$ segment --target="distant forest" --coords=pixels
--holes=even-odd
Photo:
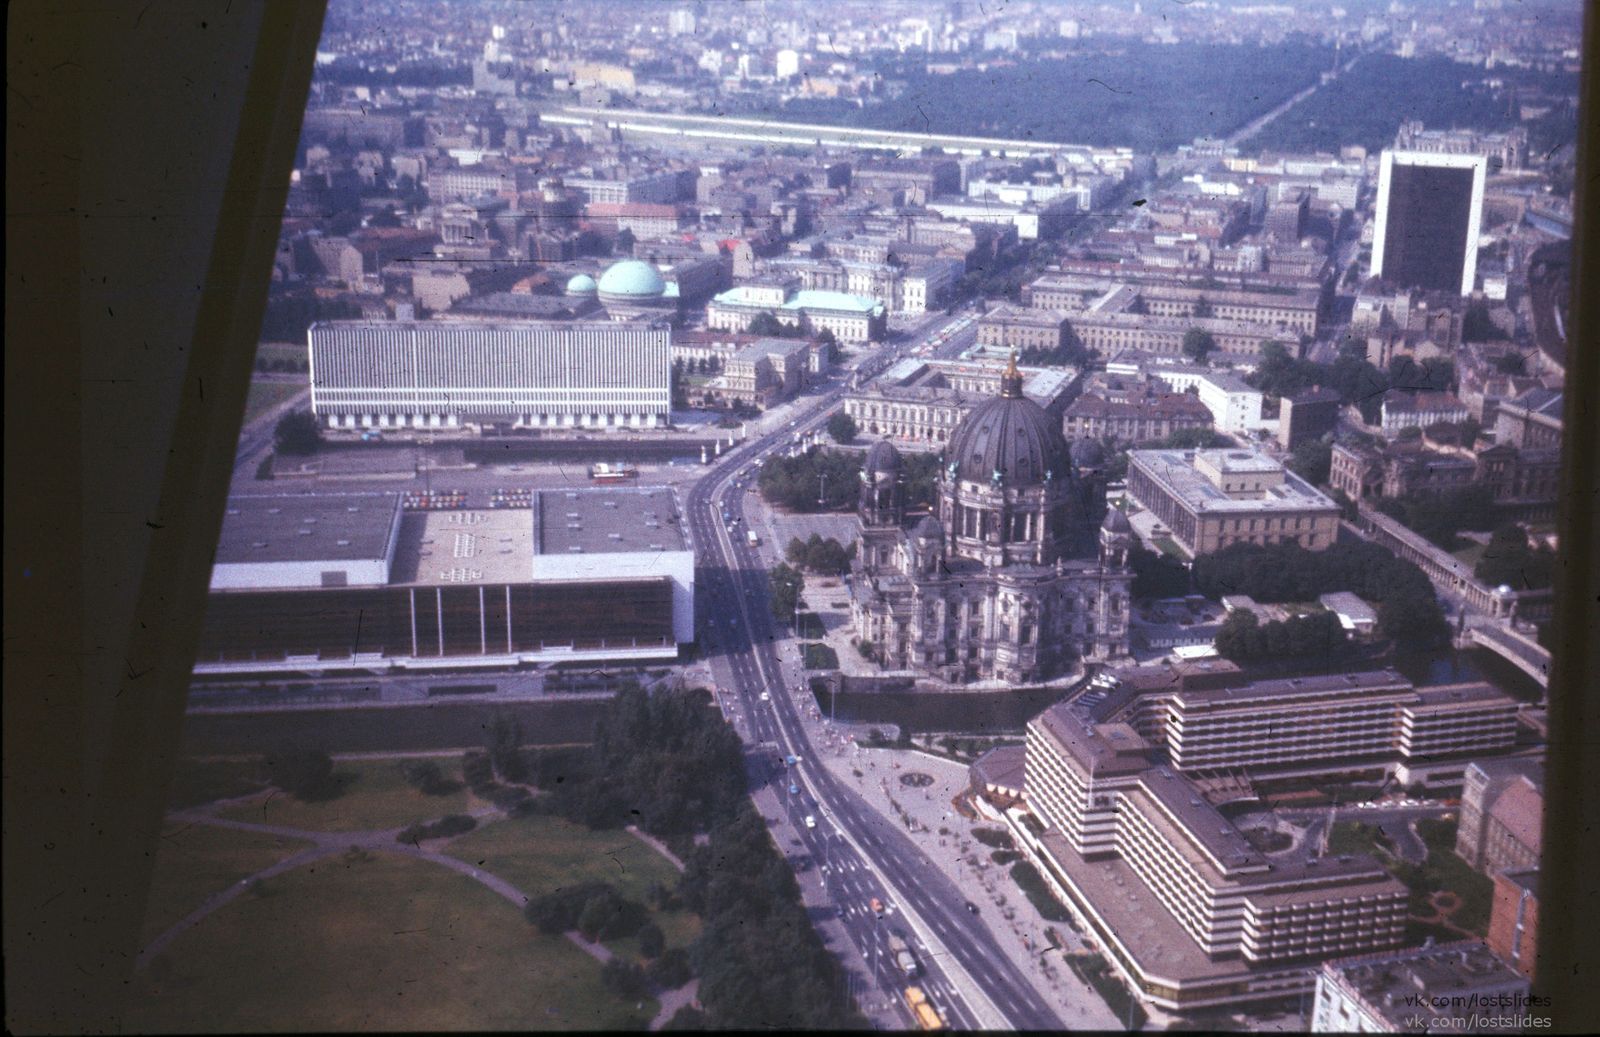
[[[1406,59],[1390,54],[1369,54],[1361,57],[1351,72],[1314,93],[1240,145],[1243,151],[1336,152],[1343,145],[1362,145],[1371,150],[1391,145],[1402,121],[1418,118],[1430,129],[1471,128],[1490,130],[1507,129],[1517,124],[1516,88],[1576,93],[1576,76],[1507,68],[1490,72],[1440,55]],[[1573,136],[1576,123],[1569,108],[1530,124],[1530,150],[1542,154]],[[1476,82],[1487,77],[1503,80],[1510,89],[1494,89]]]
[[[1157,45],[1132,42],[1112,53],[1039,60],[933,76],[918,67],[885,68],[879,73],[906,85],[900,94],[857,108],[852,102],[827,99],[795,99],[773,115],[779,119],[902,131],[974,135],[1156,150],[1170,149],[1200,136],[1220,136],[1235,131],[1315,81],[1332,63],[1333,49],[1304,41],[1266,46],[1206,44]]]

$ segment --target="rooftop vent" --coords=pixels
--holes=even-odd
[[[337,542],[338,546],[347,547],[351,545],[351,541],[347,539],[339,539]]]
[[[568,548],[569,553],[582,553],[584,549],[581,545],[570,545]]]
[[[347,506],[347,513],[356,513],[360,510],[358,506],[352,506]]]
[[[303,536],[308,536],[312,535],[312,530],[307,528],[303,528],[298,530],[298,535]]]
[[[281,513],[281,508],[277,507],[269,507],[267,510],[268,514],[277,514]]]
[[[230,508],[226,510],[226,514],[231,515],[239,515],[240,513],[239,509],[234,508]]]
[[[267,542],[261,541],[255,541],[252,545],[253,548],[259,549],[263,549],[268,546]]]
[[[609,539],[615,541],[619,541],[623,538],[621,533],[617,532],[612,532],[608,534]]]

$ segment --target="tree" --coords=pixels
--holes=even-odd
[[[274,455],[270,453],[262,458],[255,471],[255,479],[261,481],[269,481],[275,478],[274,469]]]
[[[634,233],[629,228],[625,227],[619,230],[614,241],[614,253],[620,255],[632,255],[636,241]]]
[[[770,605],[773,617],[784,623],[789,623],[793,621],[804,579],[799,572],[784,563],[779,563],[770,573]]]
[[[1507,523],[1496,528],[1474,570],[1475,577],[1481,582],[1491,587],[1505,585],[1517,590],[1543,589],[1553,583],[1556,559],[1553,553],[1543,549],[1535,550],[1529,546],[1527,535],[1516,523]]]
[[[522,749],[523,738],[520,723],[512,715],[498,712],[492,720],[488,733],[487,747],[494,770],[503,781],[522,782],[527,779],[527,765]]]
[[[612,958],[602,967],[601,974],[602,982],[606,989],[625,1001],[634,1001],[648,993],[648,982],[642,969],[638,964],[619,958]]]
[[[856,423],[852,417],[844,411],[840,410],[831,415],[826,424],[827,433],[840,445],[848,444],[854,441],[858,431]]]
[[[835,334],[831,329],[825,328],[817,336],[817,341],[824,346],[826,361],[831,364],[839,362],[842,356]]]
[[[645,957],[653,959],[659,957],[665,949],[665,937],[660,927],[653,922],[645,922],[638,930],[637,935],[640,953]]]
[[[694,977],[688,953],[682,948],[672,948],[665,951],[650,964],[647,971],[650,979],[664,989],[677,989]]]
[[[1215,649],[1224,657],[1237,661],[1245,660],[1253,657],[1258,634],[1259,620],[1253,611],[1248,609],[1236,609],[1227,616],[1219,629],[1214,641]]]
[[[1205,357],[1217,347],[1214,337],[1208,332],[1196,327],[1191,327],[1186,332],[1183,338],[1182,349],[1185,356],[1198,363],[1204,361]]]
[[[308,410],[294,410],[282,416],[275,427],[274,439],[277,452],[288,455],[304,456],[316,453],[321,443],[320,428],[314,416]]]
[[[1487,303],[1480,302],[1469,306],[1463,316],[1462,331],[1462,340],[1468,342],[1485,342],[1506,339],[1506,333],[1492,321]],[[1506,373],[1521,373],[1519,372],[1502,372]]]
[[[459,787],[457,783],[446,778],[437,763],[431,760],[408,762],[402,765],[402,771],[406,781],[410,786],[429,796],[442,796],[451,794]]]
[[[1214,311],[1212,306],[1206,298],[1202,295],[1196,301],[1192,313],[1193,317],[1202,319],[1214,317]]]
[[[309,748],[288,750],[264,757],[260,764],[265,780],[297,799],[307,801],[325,798],[333,791],[333,763],[330,756],[324,749]]]
[[[1190,590],[1190,575],[1188,569],[1181,563],[1167,555],[1136,546],[1129,552],[1129,564],[1134,576],[1131,589],[1134,598],[1155,599],[1178,597],[1188,594]]]
[[[1304,441],[1296,447],[1286,465],[1293,472],[1312,485],[1325,485],[1328,481],[1331,469],[1331,443],[1321,439]]]

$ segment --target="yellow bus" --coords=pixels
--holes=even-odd
[[[912,986],[905,989],[905,1000],[920,1028],[929,1031],[946,1029],[944,1021],[919,987]]]

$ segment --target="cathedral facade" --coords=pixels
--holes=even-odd
[[[852,580],[852,612],[858,638],[869,643],[886,668],[916,670],[953,684],[995,679],[1016,683],[1046,681],[1068,674],[1082,661],[1104,661],[1126,656],[1131,575],[1126,562],[1134,538],[1122,513],[1111,508],[1096,531],[1096,518],[1104,506],[1094,481],[1080,474],[1057,421],[1022,394],[1022,380],[1013,363],[1002,380],[1000,394],[973,409],[954,431],[944,456],[935,512],[906,529],[900,455],[887,441],[875,444],[865,456],[859,501],[860,547]]]

